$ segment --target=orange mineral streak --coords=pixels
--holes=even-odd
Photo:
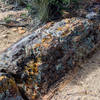
[[[65,31],[70,28],[70,24],[66,24],[66,25],[62,27],[58,27],[57,30],[58,31]]]
[[[27,92],[26,94],[32,99],[29,100],[35,100],[36,96],[37,98],[38,92],[37,94],[38,84],[35,80],[36,80],[36,77],[34,76],[38,75],[38,66],[42,63],[41,58],[42,57],[37,57],[37,58],[36,62],[32,61],[29,62],[25,68],[25,70],[28,74],[29,76],[26,83],[25,84]],[[37,88],[35,88],[36,86]],[[39,45],[38,44],[38,46],[39,46]],[[33,77],[30,77],[31,76]]]
[[[0,86],[0,93],[4,92],[5,91],[10,89],[11,90],[15,93],[18,93],[18,89],[16,84],[14,80],[12,78],[8,78],[5,76],[0,76],[0,84],[1,82],[2,86]]]
[[[0,76],[0,81],[1,81],[7,77],[5,76]]]
[[[70,34],[71,34],[70,30],[66,30],[65,32],[61,34],[61,37],[65,37],[69,35]]]
[[[48,22],[47,24],[42,27],[45,29],[47,29],[51,27],[54,23],[55,22]]]
[[[47,43],[51,42],[52,41],[52,37],[51,34],[49,34],[44,38],[42,39],[42,43],[46,42]]]
[[[44,38],[42,40],[42,45],[44,48],[48,48],[50,46],[50,42],[54,39],[53,38],[51,34],[49,34]]]
[[[70,19],[65,19],[65,21],[68,25],[70,23]]]
[[[37,44],[33,47],[36,48],[42,47],[41,46],[41,44]]]

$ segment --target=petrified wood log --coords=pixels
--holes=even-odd
[[[46,92],[51,85],[65,74],[68,70],[73,68],[78,65],[78,63],[82,62],[86,57],[96,46],[99,42],[100,36],[100,29],[99,25],[92,22],[86,19],[76,18],[73,18],[69,19],[65,19],[61,21],[51,25],[50,27],[46,26],[43,27],[38,29],[30,35],[19,41],[3,53],[0,56],[0,71],[4,73],[5,72],[11,75],[15,78],[16,83],[20,88],[21,93],[23,90],[23,94],[30,100],[32,100],[38,95],[40,95]]]
[[[0,100],[24,100],[20,94],[19,90],[15,82],[13,77],[12,77],[8,74],[0,73]]]

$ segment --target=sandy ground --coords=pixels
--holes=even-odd
[[[27,32],[23,33],[22,34],[18,32],[17,28],[11,28],[9,29],[5,27],[1,26],[0,27],[0,52],[2,52],[9,47],[14,43],[20,39],[24,36],[25,36],[30,33]],[[16,31],[15,32],[15,30],[16,30]]]
[[[28,28],[25,27],[14,27],[10,28],[9,26],[9,28],[3,25],[0,25],[0,52],[4,51],[6,49],[16,42],[17,41],[23,37],[29,34],[31,33],[26,29]],[[22,11],[14,11],[0,12],[0,19],[1,21],[5,19],[5,17],[6,19],[8,15],[19,16],[22,14],[24,14],[28,12],[24,10],[20,10]],[[19,20],[21,19],[17,19],[15,20]]]
[[[67,77],[63,84],[62,83],[59,87],[59,90],[56,92],[55,93],[53,97],[49,99],[52,100],[100,100],[100,48],[93,56],[92,58],[88,60],[85,64],[81,65],[81,67],[76,74],[75,74],[71,77],[69,78],[66,76]]]
[[[1,12],[0,15],[0,20],[3,19],[9,15],[15,15],[23,13],[26,13],[26,11],[24,10],[20,11],[13,11]]]

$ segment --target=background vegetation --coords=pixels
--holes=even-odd
[[[72,2],[76,2],[79,0],[4,0],[8,3],[11,4],[15,4],[17,6],[22,5],[26,6],[27,10],[28,8],[29,14],[31,14],[33,18],[36,18],[40,20],[41,21],[45,21],[58,18],[62,15],[62,10],[66,10],[70,5]]]

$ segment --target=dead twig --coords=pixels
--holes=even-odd
[[[29,25],[27,24],[16,23],[12,22],[8,23],[4,22],[0,22],[0,26],[1,25],[8,27],[25,27]]]

